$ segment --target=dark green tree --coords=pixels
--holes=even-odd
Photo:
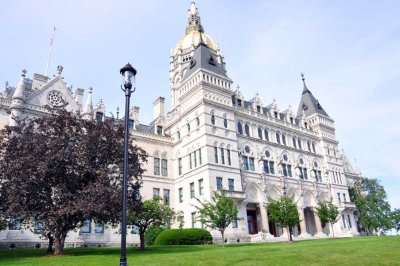
[[[361,227],[365,229],[368,235],[374,232],[380,232],[380,230],[384,231],[389,230],[394,227],[393,222],[391,218],[391,211],[390,206],[387,200],[387,196],[384,187],[380,185],[377,179],[361,178],[355,182],[353,191],[352,196],[356,205],[359,215],[358,219]]]
[[[199,206],[196,206],[199,214],[198,218],[202,224],[209,228],[213,230],[217,230],[221,233],[222,239],[222,243],[225,244],[224,234],[226,229],[232,221],[236,220],[240,220],[237,215],[238,213],[238,209],[235,203],[232,199],[228,197],[226,192],[222,190],[213,192],[212,199],[211,201],[201,201],[198,199]]]
[[[320,201],[318,202],[318,206],[316,207],[318,218],[319,216],[320,222],[324,224],[328,223],[331,227],[333,237],[335,237],[334,232],[333,224],[337,222],[339,218],[339,208],[332,201]]]
[[[130,204],[129,209],[128,216],[127,220],[129,224],[135,225],[139,230],[140,242],[140,249],[143,250],[145,249],[145,234],[147,229],[158,226],[163,227],[168,227],[174,218],[175,213],[173,209],[168,205],[165,204],[157,197],[150,200],[139,201],[135,201]]]
[[[400,230],[400,209],[394,209],[391,214],[393,223],[395,229],[397,234]]]
[[[276,200],[269,198],[267,203],[265,207],[267,208],[269,213],[268,218],[282,228],[286,228],[288,233],[288,240],[289,242],[293,241],[292,236],[292,232],[291,228],[296,225],[300,223],[300,219],[293,196],[282,196]]]
[[[54,255],[62,255],[65,239],[69,231],[77,228],[86,220],[91,219],[105,223],[117,223],[120,219],[122,195],[122,179],[124,140],[123,136],[124,128],[113,121],[97,122],[81,119],[80,115],[66,111],[65,108],[48,108],[48,115],[37,118],[21,121],[17,127],[8,127],[0,131],[0,194],[5,208],[4,215],[8,218],[16,218],[25,223],[33,221],[41,221],[43,236],[54,239]],[[139,164],[146,159],[146,152],[130,143],[129,148],[129,183],[140,184],[143,170]]]

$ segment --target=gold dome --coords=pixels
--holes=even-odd
[[[174,51],[174,56],[178,53],[180,49],[185,50],[189,48],[193,45],[195,47],[199,44],[200,34],[202,34],[202,37],[204,41],[207,46],[215,51],[217,51],[217,44],[213,41],[211,37],[205,33],[197,30],[189,30],[184,36],[177,44]]]

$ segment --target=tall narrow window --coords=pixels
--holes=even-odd
[[[250,137],[250,129],[248,124],[245,124],[245,134]]]
[[[249,161],[249,167],[251,171],[255,171],[255,169],[254,158],[251,158],[250,156]]]
[[[307,147],[309,152],[311,152],[311,145],[310,141],[307,141]]]
[[[178,161],[178,171],[179,175],[182,175],[182,158],[179,158]]]
[[[257,112],[260,113],[261,113],[261,106],[256,106]]]
[[[168,176],[168,163],[167,159],[162,159],[161,166],[162,177],[163,176]]]
[[[215,163],[218,163],[218,148],[216,147],[214,147],[214,155]]]
[[[343,194],[343,202],[347,202],[346,198],[346,194],[344,192]]]
[[[231,165],[231,154],[229,149],[227,149],[227,155],[228,165]]]
[[[177,138],[180,139],[181,138],[180,131],[177,131]]]
[[[196,117],[196,125],[199,126],[200,125],[200,121],[199,117]]]
[[[236,219],[232,220],[231,225],[232,223],[232,228],[238,228],[238,221],[239,220]]]
[[[315,143],[312,143],[312,147],[313,153],[316,153]]]
[[[234,191],[234,179],[228,179],[228,187],[229,191]]]
[[[266,141],[269,141],[269,134],[267,129],[265,129],[264,132],[264,136]]]
[[[262,134],[262,129],[260,128],[258,128],[258,135],[259,139],[263,140],[261,139],[263,139]]]
[[[268,174],[269,172],[269,164],[267,160],[264,160],[263,163],[263,172]]]
[[[228,128],[228,122],[226,118],[224,118],[224,127],[227,128]]]
[[[269,165],[270,174],[275,174],[274,163],[275,162],[271,161],[270,160]]]
[[[191,130],[190,124],[188,122],[187,127],[187,131],[190,132]]]
[[[199,164],[202,165],[202,158],[201,149],[198,150],[199,156]]]
[[[277,131],[276,136],[276,140],[278,144],[281,144],[280,135]]]
[[[134,128],[134,120],[130,119],[128,121],[128,129],[131,130]]]
[[[194,198],[195,196],[195,191],[194,182],[193,182],[191,183],[190,184],[190,198]]]
[[[248,161],[248,157],[244,156],[242,156],[242,166],[243,170],[247,170],[245,171],[249,170]]]
[[[192,212],[191,215],[192,228],[195,228],[196,220],[196,213],[194,212]]]
[[[200,197],[202,195],[204,195],[204,184],[203,179],[201,179],[198,181],[199,189],[199,193]]]
[[[349,228],[352,228],[351,219],[350,220],[350,215],[347,215]]]
[[[342,215],[343,227],[346,228],[346,222],[345,217],[346,216]]]
[[[237,123],[238,128],[238,132],[239,134],[243,134],[243,132],[242,123],[240,122]]]
[[[158,135],[162,135],[162,126],[157,126],[157,133]]]
[[[286,145],[286,138],[284,134],[282,134],[282,142],[285,147]]]
[[[222,177],[218,177],[217,176],[216,181],[217,190],[222,190],[223,186],[222,183],[222,179],[223,181]]]
[[[299,149],[302,149],[301,140],[302,139],[298,138],[298,145]]]
[[[297,148],[297,144],[296,139],[294,136],[292,139],[293,147],[296,148]]]
[[[182,203],[183,201],[183,188],[179,188],[179,202]]]
[[[221,158],[221,163],[224,164],[225,164],[225,158],[224,149],[222,148],[220,148]]]
[[[194,163],[194,167],[197,167],[197,151],[195,150],[193,154]]]
[[[103,113],[101,112],[96,112],[96,121],[99,122],[103,121]]]
[[[338,194],[337,192],[338,202],[341,202],[341,197],[339,192]]]
[[[214,125],[215,125],[215,116],[213,113],[211,116],[211,124]]]
[[[238,106],[242,106],[242,100],[241,99],[237,99],[237,104]]]
[[[170,203],[170,190],[166,189],[163,189],[163,194],[164,204],[169,205]]]
[[[192,169],[192,157],[191,159],[192,155],[191,152],[188,157],[189,163],[189,168]]]
[[[158,158],[154,158],[154,175],[160,175],[160,159]]]

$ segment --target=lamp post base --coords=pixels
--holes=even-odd
[[[127,259],[125,258],[120,258],[120,264],[118,265],[122,266],[126,266],[127,264]]]

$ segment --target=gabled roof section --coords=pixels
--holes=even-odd
[[[297,114],[297,117],[301,117],[303,114],[303,109],[306,116],[308,116],[314,114],[320,114],[329,117],[329,116],[326,112],[322,107],[319,102],[313,95],[309,89],[307,87],[305,83],[305,79],[303,73],[302,75],[303,85],[304,85],[300,103]]]
[[[199,69],[203,69],[221,76],[228,78],[226,71],[218,62],[214,55],[204,41],[200,34],[200,39],[198,45],[194,51],[189,67],[184,76],[182,80],[185,80]]]

